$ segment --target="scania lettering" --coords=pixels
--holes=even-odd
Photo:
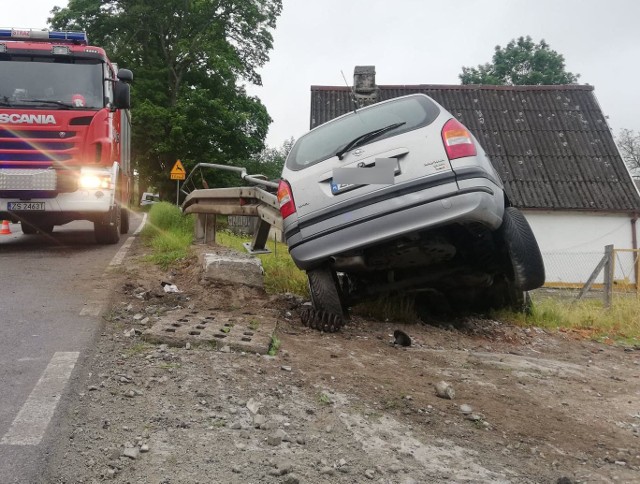
[[[49,233],[57,226],[76,220],[93,221],[96,241],[102,244],[115,244],[129,229],[129,207],[133,185],[130,152],[131,117],[129,112],[132,71],[119,68],[110,61],[103,48],[88,45],[87,33],[0,28],[0,70],[2,77],[0,84],[0,220],[20,221],[24,234]]]
[[[53,115],[17,114],[8,114],[2,113],[0,116],[0,123],[17,124],[51,124],[55,125],[56,123],[55,117]]]

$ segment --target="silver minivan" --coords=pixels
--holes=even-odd
[[[396,292],[417,292],[417,301],[436,301],[440,304],[485,308],[521,305],[524,292],[544,284],[544,267],[535,237],[522,213],[510,206],[498,174],[477,140],[452,114],[426,95],[412,94],[356,110],[317,127],[297,140],[286,160],[278,192],[285,236],[291,256],[297,266],[307,272],[315,315],[308,319],[320,329],[335,330],[342,325],[350,304],[382,294]]]

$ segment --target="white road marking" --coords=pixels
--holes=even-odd
[[[73,370],[79,356],[79,352],[56,352],[53,356],[41,377],[24,404],[7,432],[3,437],[0,444],[13,445],[39,445],[54,414],[55,410]]]
[[[139,226],[136,230],[133,235],[136,236],[140,234],[140,233],[143,229],[146,223],[148,215],[146,212],[143,217],[143,219]]]
[[[109,264],[109,267],[115,267],[121,265],[127,252],[135,239],[135,236],[130,236],[120,248],[113,258]]]

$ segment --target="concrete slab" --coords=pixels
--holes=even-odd
[[[272,335],[275,330],[277,321],[275,317],[260,315],[230,313],[215,309],[204,310],[194,309],[183,309],[169,312],[160,320],[149,329],[143,332],[142,338],[148,342],[169,344],[170,346],[183,347],[189,342],[192,346],[203,345],[209,345],[221,349],[226,346],[233,350],[264,354],[268,353]]]
[[[253,287],[263,288],[264,284],[263,277],[264,273],[260,259],[246,255],[237,253],[224,255],[211,253],[206,253],[203,257],[203,276],[205,280],[233,284],[242,284]]]

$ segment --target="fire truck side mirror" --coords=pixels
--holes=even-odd
[[[124,82],[120,81],[116,81],[114,84],[114,104],[115,108],[120,109],[130,109],[130,86]]]
[[[126,83],[131,83],[133,80],[133,74],[131,70],[127,69],[119,69],[117,75],[118,79],[123,82]]]

